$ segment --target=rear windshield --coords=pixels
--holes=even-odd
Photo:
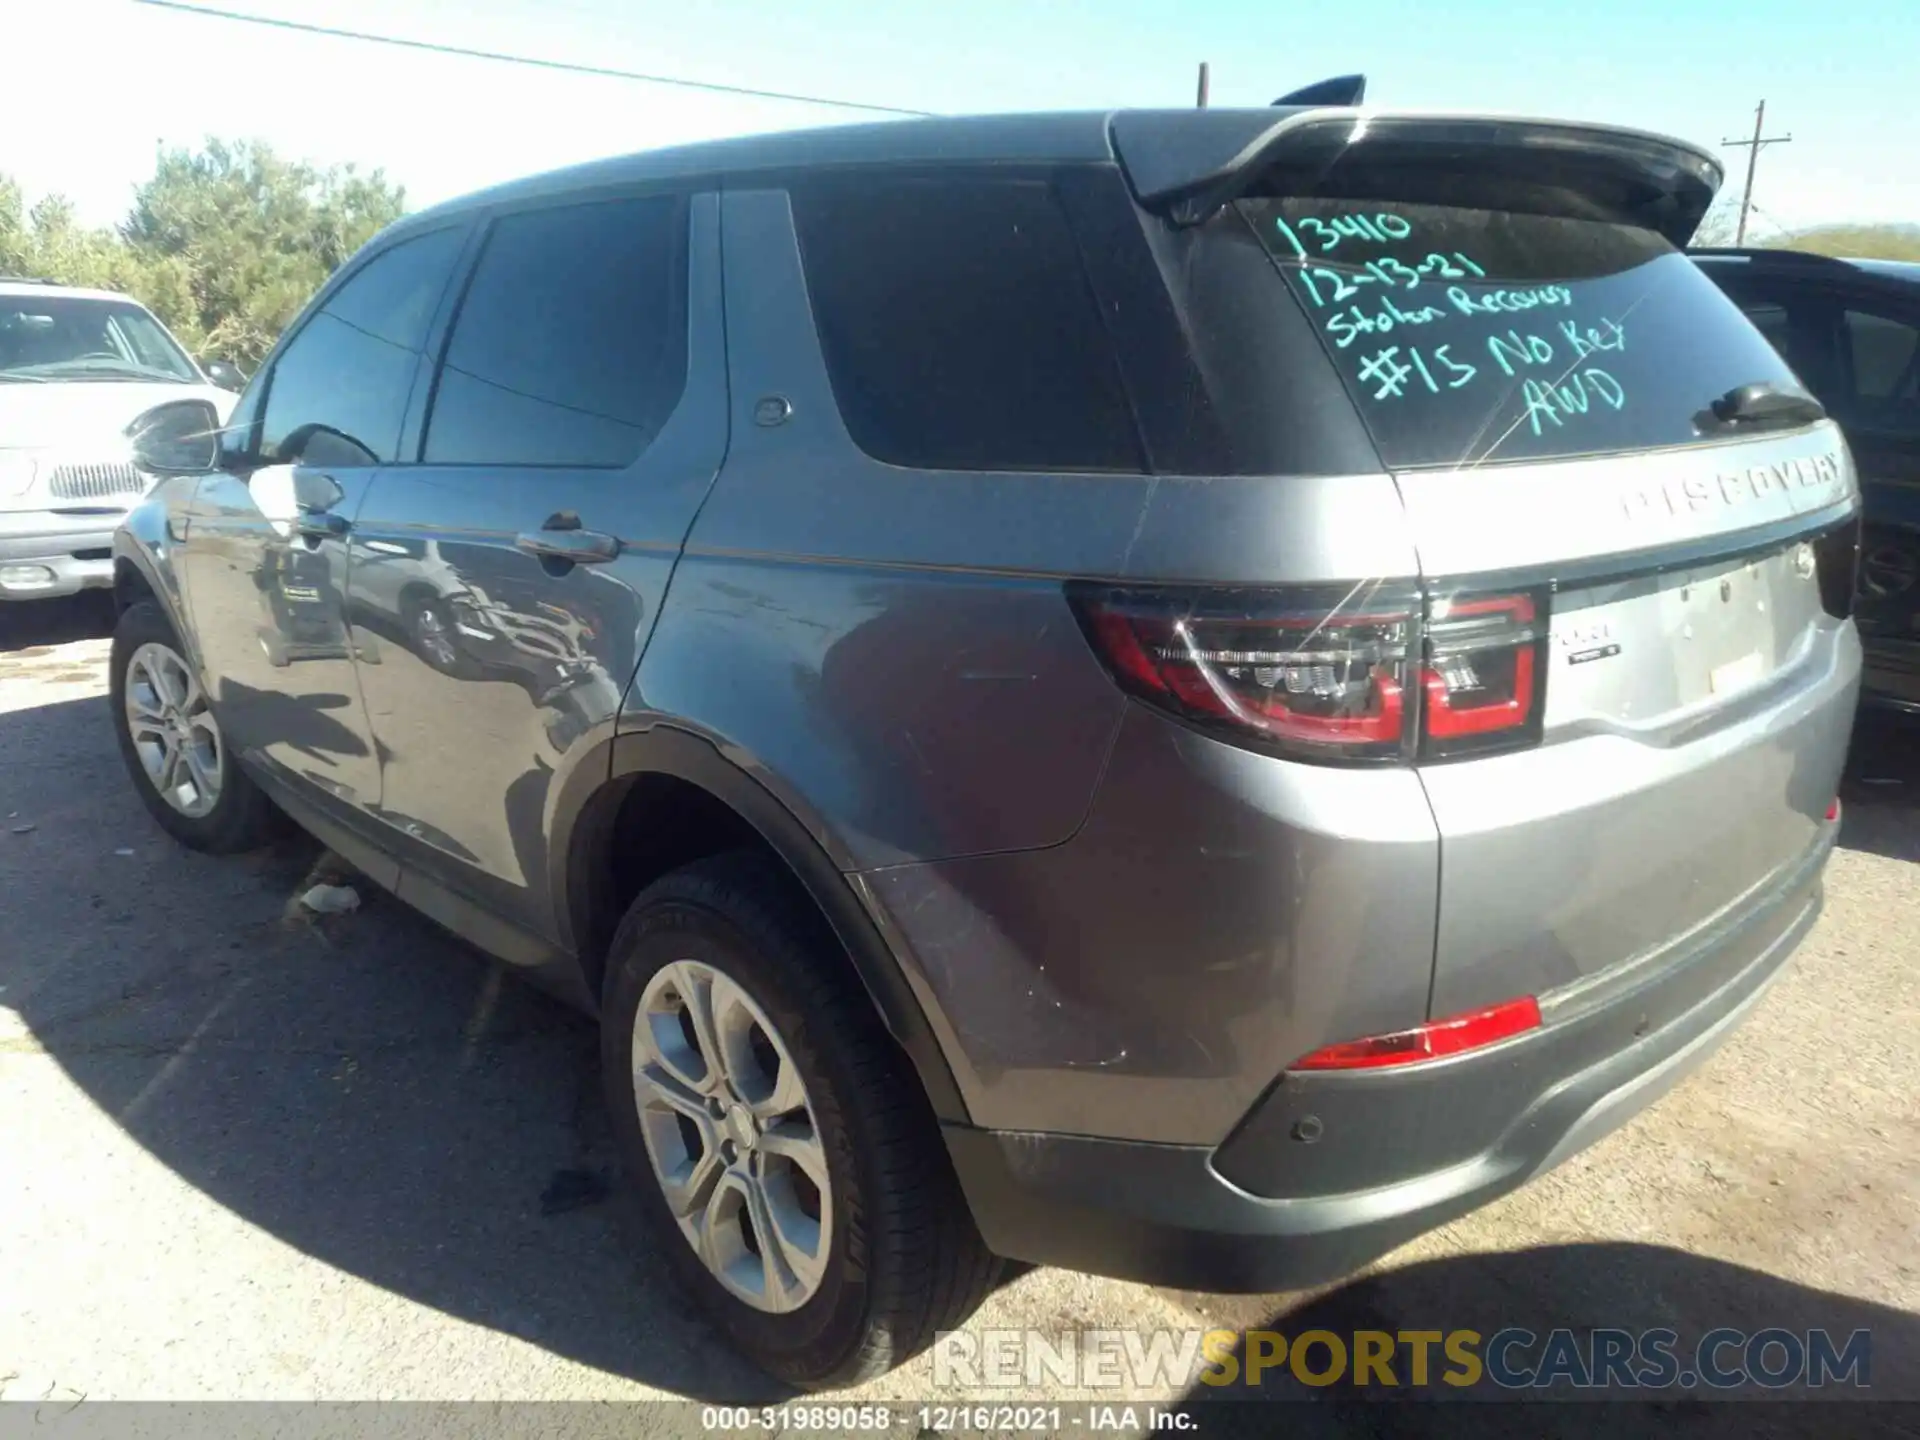
[[[1711,281],[1664,239],[1642,228],[1604,221],[1431,204],[1283,198],[1243,199],[1238,207],[1307,314],[1387,466],[1397,469],[1564,457],[1690,443],[1710,436],[1704,414],[1712,401],[1737,386],[1763,382],[1799,391],[1788,366]]]

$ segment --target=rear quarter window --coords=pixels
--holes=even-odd
[[[1737,386],[1763,382],[1798,391],[1798,381],[1772,346],[1693,262],[1651,231],[1610,221],[1422,203],[1270,197],[1240,201],[1238,208],[1301,305],[1389,468],[1437,467],[1564,457],[1680,445],[1718,437],[1704,421],[1710,402]]]
[[[1140,447],[1113,351],[1065,214],[1048,180],[954,175],[917,176],[870,174],[825,175],[798,182],[791,193],[811,304],[836,402],[855,444],[879,461],[919,469],[1137,472],[1143,468]]]

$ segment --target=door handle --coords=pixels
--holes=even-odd
[[[540,558],[576,563],[602,563],[613,560],[620,553],[621,545],[617,537],[605,533],[573,528],[549,528],[534,532],[523,532],[517,536],[515,544],[522,551]]]

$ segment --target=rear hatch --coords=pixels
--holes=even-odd
[[[1675,246],[1686,240],[1719,180],[1714,161],[1676,141],[1583,127],[1322,111],[1283,117],[1197,178],[1139,145],[1141,199],[1227,248],[1257,241],[1399,492],[1419,562],[1426,614],[1416,761],[1441,836],[1441,885],[1431,1014],[1449,1014],[1523,994],[1544,994],[1659,955],[1757,899],[1820,844],[1845,752],[1858,673],[1858,645],[1847,622],[1857,543],[1857,488],[1844,442],[1769,344]]]

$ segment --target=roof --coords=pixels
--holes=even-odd
[[[1325,131],[1336,146],[1357,140],[1368,123],[1379,133],[1407,125],[1477,142],[1495,138],[1524,149],[1615,151],[1645,189],[1681,188],[1700,210],[1720,182],[1720,163],[1708,153],[1679,141],[1624,128],[1493,115],[1280,104],[1256,109],[1197,108],[931,117],[782,132],[661,149],[592,162],[505,184],[438,205],[397,223],[389,233],[403,232],[472,210],[579,190],[682,179],[746,176],[805,167],[982,162],[1044,164],[1098,163],[1119,160],[1142,197],[1175,195],[1246,167],[1283,141],[1291,145],[1310,131]]]
[[[486,206],[536,198],[553,192],[683,178],[740,175],[799,167],[950,162],[974,160],[1040,164],[1103,161],[1113,159],[1105,111],[907,119],[796,130],[676,146],[594,161],[510,182],[436,205],[400,223],[407,226]],[[1269,125],[1287,111],[1266,110],[1198,112],[1249,117]],[[1235,129],[1243,136],[1252,126],[1244,118]]]
[[[83,287],[68,287],[25,278],[5,277],[0,279],[0,297],[37,299],[53,297],[72,299],[85,299],[137,304],[132,298],[122,293]]]

